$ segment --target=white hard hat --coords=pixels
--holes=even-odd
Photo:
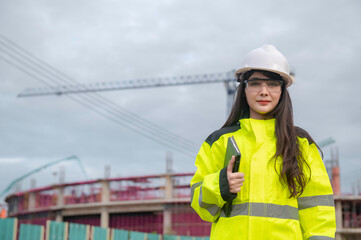
[[[235,74],[238,82],[239,80],[239,76],[244,73],[251,70],[263,70],[273,72],[280,74],[283,79],[287,82],[287,87],[293,83],[293,80],[290,75],[288,62],[284,55],[277,50],[273,45],[266,44],[261,47],[253,50],[248,53],[241,64],[241,68],[236,71]]]

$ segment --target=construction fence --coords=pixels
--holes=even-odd
[[[47,221],[45,229],[44,226],[29,224],[20,224],[19,228],[17,218],[5,218],[0,220],[0,239],[3,240],[77,240],[209,240],[209,237],[198,237],[162,234],[152,233],[148,233],[118,229],[104,228],[82,224],[63,222]]]

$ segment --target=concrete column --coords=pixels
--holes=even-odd
[[[61,184],[61,186],[57,186],[57,207],[59,208],[63,208],[64,204],[64,188]],[[55,221],[58,222],[62,222],[63,220],[62,211],[59,209],[60,210],[56,211]]]
[[[58,194],[57,203],[57,207],[61,207],[60,208],[64,206],[64,187],[62,186],[58,186],[58,190],[57,188]]]
[[[110,200],[110,194],[109,181],[105,179],[101,181],[102,190],[101,195],[101,202],[104,203],[108,203]],[[108,228],[109,226],[109,217],[108,208],[105,206],[101,208],[100,225],[100,226],[104,228]]]
[[[172,214],[170,205],[165,205],[165,207],[163,213],[163,234],[172,234]],[[173,198],[173,188],[172,175],[168,174],[166,175],[165,176],[165,199],[169,200]]]
[[[34,210],[36,206],[36,192],[31,192],[29,193],[28,206],[28,210]]]
[[[168,199],[172,199],[173,197],[173,187],[172,176],[170,175],[166,175],[165,178],[166,182],[165,191],[165,198]]]
[[[171,209],[169,205],[166,205],[163,214],[163,234],[172,234],[172,214]]]
[[[110,201],[110,194],[109,181],[107,180],[103,180],[101,181],[102,189],[102,194],[101,198],[102,203],[106,203]]]
[[[102,207],[101,210],[101,219],[100,226],[103,228],[108,228],[109,226],[109,215],[107,207]]]
[[[62,222],[63,221],[63,217],[61,211],[57,211],[56,213],[55,220],[57,222]]]
[[[342,217],[342,201],[338,200],[336,200],[335,203],[336,220],[336,229],[338,230],[342,230],[343,226]],[[341,234],[340,233],[336,233],[335,239],[338,240],[342,240]]]
[[[19,199],[17,198],[12,198],[11,201],[12,201],[13,209],[11,212],[9,208],[8,216],[10,214],[18,213],[16,212],[18,212],[19,204]]]

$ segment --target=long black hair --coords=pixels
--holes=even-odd
[[[301,135],[307,136],[310,141],[314,142],[313,140],[305,130],[294,126],[292,102],[288,91],[285,84],[282,84],[282,92],[278,104],[270,113],[276,120],[275,131],[277,141],[276,148],[276,152],[273,158],[282,157],[282,167],[280,170],[280,181],[287,184],[291,194],[290,197],[296,197],[301,195],[310,178],[310,174],[307,178],[305,172],[305,167],[311,172],[309,166],[302,155],[297,137]],[[237,90],[236,99],[229,116],[222,128],[236,124],[242,118],[250,118],[250,110],[247,102],[245,90],[245,81],[255,72],[260,72],[268,78],[278,80],[283,80],[279,74],[272,72],[260,70],[252,70],[245,73],[240,76],[240,83]]]

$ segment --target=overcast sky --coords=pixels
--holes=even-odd
[[[361,67],[361,2],[356,0],[346,1],[304,1],[295,3],[291,1],[200,1],[177,0],[149,1],[131,0],[127,1],[95,0],[32,1],[20,0],[16,1],[0,1],[0,34],[30,53],[80,83],[120,81],[135,79],[226,72],[237,68],[247,52],[266,43],[273,44],[285,55],[296,74],[296,83],[289,88],[294,106],[295,123],[308,131],[317,142],[332,137],[336,143],[323,149],[326,160],[330,159],[331,148],[339,148],[342,193],[352,193],[352,185],[361,178],[361,81],[359,71]],[[80,99],[83,95],[18,98],[17,95],[27,88],[46,87],[39,79],[41,75],[26,67],[29,62],[22,63],[28,74],[13,65],[14,58],[9,55],[10,46],[0,37],[0,192],[13,180],[42,165],[74,154],[78,156],[91,179],[104,177],[104,166],[111,165],[111,177],[164,173],[166,154],[171,150],[173,157],[173,169],[177,172],[195,172],[194,161],[197,152],[188,155],[165,146],[134,131],[121,122],[116,123],[73,100]],[[223,83],[104,92],[98,94],[113,103],[192,142],[197,150],[211,132],[221,127],[226,119],[226,106],[227,96]],[[37,180],[37,186],[45,186],[59,180],[53,173],[64,167],[66,181],[85,180],[76,162],[68,162],[51,167],[33,175],[22,182],[22,189],[28,188],[31,177]],[[147,126],[141,123],[134,122],[133,126],[147,133]],[[46,78],[47,83],[57,85],[52,79]]]

